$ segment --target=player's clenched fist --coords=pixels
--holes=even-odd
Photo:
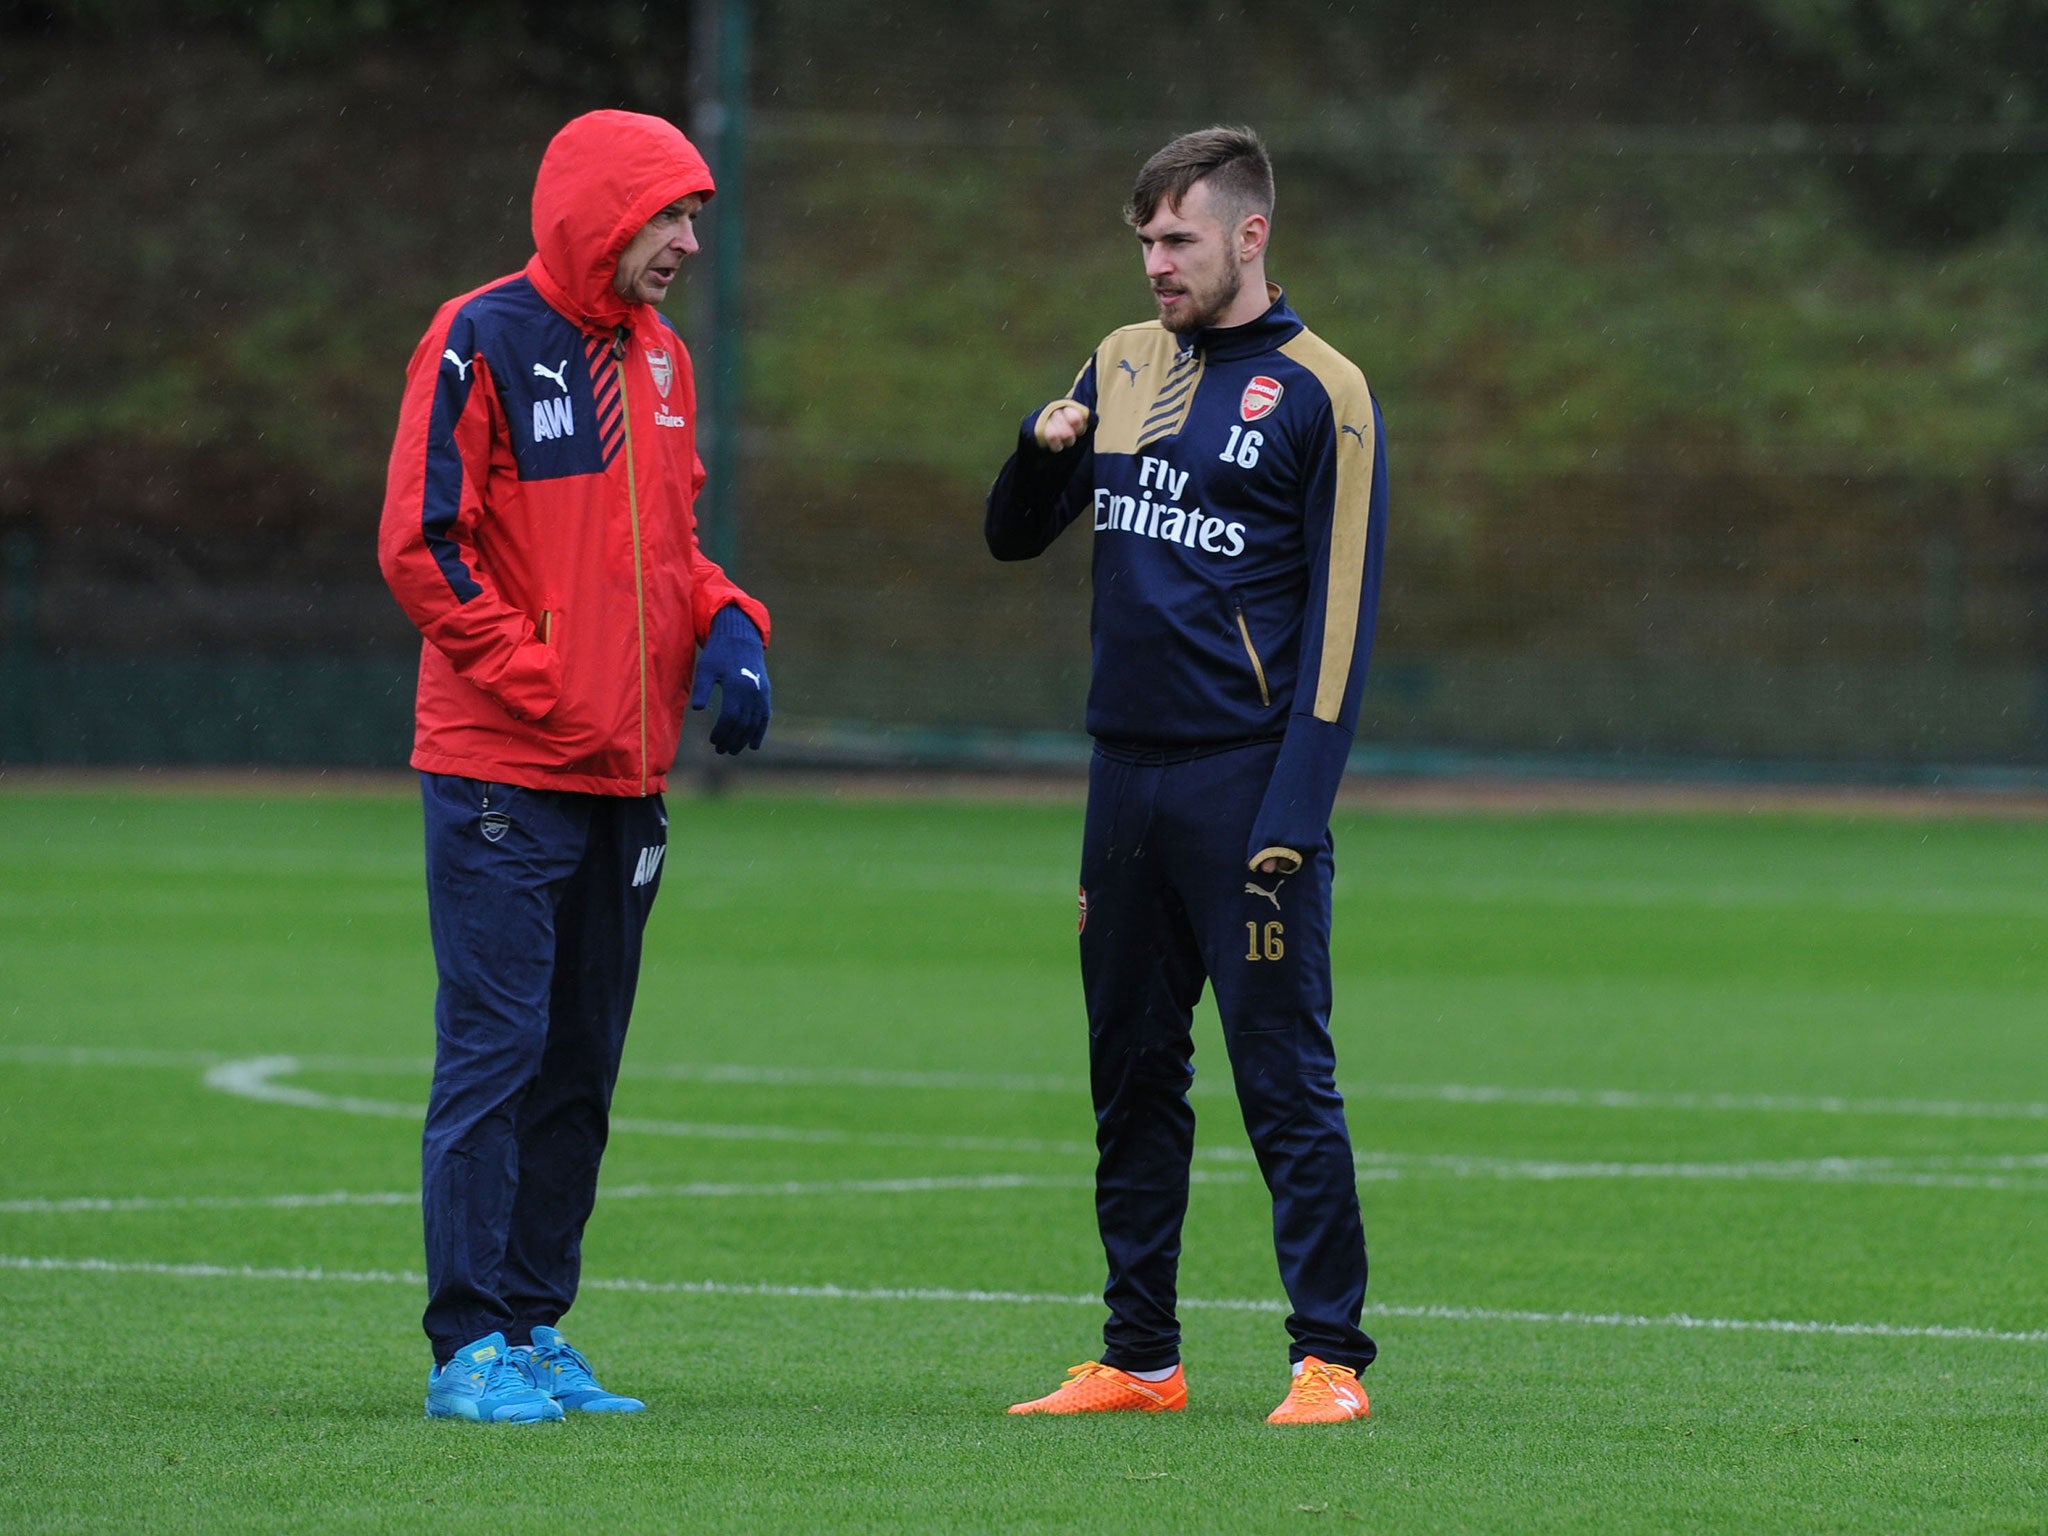
[[[1051,451],[1060,452],[1073,445],[1089,428],[1089,411],[1078,403],[1063,403],[1046,411],[1039,421],[1035,435],[1040,444]]]

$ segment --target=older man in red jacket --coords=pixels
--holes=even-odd
[[[413,355],[388,473],[379,555],[391,591],[423,635],[413,765],[422,776],[431,931],[438,972],[436,1065],[423,1142],[430,1417],[538,1423],[570,1411],[625,1412],[643,1404],[603,1389],[555,1325],[573,1302],[648,914],[659,886],[667,838],[663,795],[687,699],[699,709],[721,694],[710,740],[721,753],[759,747],[769,719],[768,614],[699,549],[692,504],[703,480],[691,359],[658,309],[696,245],[692,222],[715,188],[705,161],[677,128],[654,116],[603,110],[574,119],[553,138],[539,169],[531,213],[536,252],[524,269],[443,304]]]

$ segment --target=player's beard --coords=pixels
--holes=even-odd
[[[1206,296],[1198,299],[1192,287],[1188,288],[1186,301],[1174,310],[1162,313],[1161,322],[1165,329],[1176,334],[1188,334],[1214,325],[1237,299],[1242,287],[1243,271],[1233,265]]]

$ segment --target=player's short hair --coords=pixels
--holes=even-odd
[[[1217,126],[1179,136],[1154,154],[1140,170],[1124,214],[1134,228],[1152,220],[1162,203],[1176,212],[1195,183],[1206,181],[1233,223],[1255,213],[1270,217],[1276,200],[1270,158],[1261,137],[1251,128]]]

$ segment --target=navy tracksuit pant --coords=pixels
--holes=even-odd
[[[1092,761],[1081,870],[1083,913],[1080,941],[1098,1147],[1097,1214],[1108,1265],[1104,1363],[1128,1370],[1165,1369],[1181,1357],[1175,1288],[1194,1137],[1191,1019],[1205,982],[1213,984],[1244,1124],[1269,1191],[1280,1274],[1291,1304],[1292,1354],[1364,1369],[1377,1351],[1359,1325],[1368,1270],[1355,1169],[1329,1035],[1332,844],[1327,836],[1298,874],[1284,878],[1247,873],[1245,849],[1278,753],[1277,741],[1200,754],[1148,752],[1099,743]]]
[[[583,1229],[592,1209],[612,1098],[637,982],[644,926],[654,901],[666,846],[666,816],[661,797],[625,798],[530,789],[422,773],[430,925],[438,973],[435,1070],[423,1138],[423,1202],[429,1302],[422,1320],[438,1364],[480,1337],[502,1330],[512,1344],[528,1343],[533,1325],[554,1325],[576,1297]]]

